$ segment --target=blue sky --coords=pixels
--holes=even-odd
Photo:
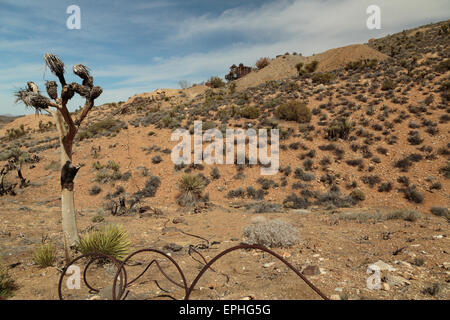
[[[66,65],[68,81],[80,81],[70,72],[73,64],[82,63],[91,68],[96,84],[103,87],[104,92],[95,104],[125,100],[134,94],[162,88],[178,88],[180,79],[195,83],[207,80],[212,75],[224,77],[230,65],[241,63],[252,66],[259,57],[276,55],[295,51],[306,55],[353,43],[363,43],[370,39],[424,24],[449,19],[450,1],[446,0],[425,1],[421,0],[338,0],[285,0],[271,1],[265,0],[247,1],[225,0],[220,1],[208,0],[133,1],[103,0],[90,1],[70,0],[0,0],[0,114],[24,114],[32,112],[20,104],[14,104],[13,91],[31,81],[36,82],[40,88],[44,89],[45,80],[54,80],[53,75],[44,67],[43,54],[50,51],[61,57]],[[367,15],[366,8],[373,3],[381,7],[381,30],[369,30],[366,26]],[[67,15],[66,10],[69,5],[78,5],[81,10],[81,30],[69,30],[66,26]],[[83,103],[79,98],[70,104],[72,110]]]

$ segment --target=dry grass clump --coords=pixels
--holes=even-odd
[[[332,219],[338,221],[336,220],[343,221],[356,221],[360,223],[366,223],[370,221],[381,221],[383,220],[383,216],[377,211],[378,212],[363,212],[357,211],[359,212],[348,212],[336,213],[332,215]]]
[[[12,296],[12,293],[17,287],[13,279],[9,275],[7,267],[0,264],[0,298],[8,298]]]
[[[243,243],[248,244],[255,244],[273,248],[282,247],[288,247],[296,244],[299,240],[299,234],[297,229],[289,223],[279,219],[278,219],[268,221],[262,220],[246,227],[243,232],[244,239]]]
[[[441,217],[445,217],[449,222],[450,220],[450,213],[448,209],[449,208],[441,207],[432,207],[431,209],[431,213],[434,215]]]
[[[421,216],[420,212],[413,210],[401,210],[397,211],[394,211],[386,215],[386,219],[388,220],[399,219],[407,221],[413,222],[419,219]]]
[[[53,265],[56,259],[56,249],[53,243],[49,242],[48,243],[44,243],[42,244],[34,251],[33,256],[33,260],[36,264],[42,268],[44,268],[49,267]]]
[[[260,70],[269,65],[270,63],[270,58],[266,57],[262,57],[256,61],[256,64],[255,64],[258,69],[259,70]]]
[[[97,252],[105,254],[120,260],[124,258],[130,251],[131,242],[128,239],[128,234],[121,226],[113,225],[109,225],[97,230],[91,231],[81,238],[77,249],[83,254],[93,253]]]

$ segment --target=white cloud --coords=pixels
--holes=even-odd
[[[97,17],[90,25],[95,32],[83,34],[70,40],[89,41],[89,46],[81,45],[71,48],[63,46],[64,42],[51,39],[32,39],[0,40],[0,47],[8,52],[24,52],[31,50],[40,56],[43,50],[48,48],[62,56],[69,54],[73,57],[81,57],[90,56],[98,61],[104,57],[103,62],[92,66],[96,82],[104,87],[104,91],[97,103],[124,100],[137,93],[165,87],[178,87],[178,81],[184,79],[193,82],[201,82],[213,75],[222,76],[227,72],[230,65],[241,62],[247,65],[253,65],[260,56],[271,56],[294,51],[307,55],[324,51],[328,49],[353,43],[362,43],[373,37],[378,37],[423,24],[447,19],[450,6],[448,0],[436,0],[427,2],[420,0],[376,0],[381,9],[381,20],[382,30],[367,30],[366,25],[366,8],[374,2],[370,0],[344,0],[340,1],[320,0],[283,0],[271,2],[256,8],[245,6],[229,9],[217,15],[204,15],[192,16],[184,19],[173,19],[158,17],[158,9],[172,4],[157,1],[152,3],[130,4],[130,7],[141,10],[127,16],[131,24],[139,25],[141,31],[153,28],[161,23],[158,30],[165,39],[162,44],[166,47],[173,48],[173,52],[184,45],[187,49],[180,54],[163,57],[150,55],[147,63],[125,63],[134,57],[132,53],[127,58],[118,55],[103,42],[92,44],[91,40],[97,38],[109,41],[119,41],[126,33],[119,31],[115,39],[110,40],[110,33],[115,33],[114,24],[120,16],[114,12],[97,10],[89,14]],[[0,69],[0,98],[3,108],[0,113],[9,112],[5,107],[12,103],[11,92],[16,84],[25,84],[26,80],[43,80],[44,68],[43,64],[24,64]],[[230,41],[228,36],[226,42],[213,44],[206,50],[183,55],[183,52],[190,52],[191,43],[200,42],[206,37],[219,39],[224,33],[239,36],[239,43]],[[121,4],[112,1],[111,5],[113,9],[120,8]],[[180,17],[174,6],[174,16]],[[147,11],[152,18],[146,19]],[[170,33],[175,25],[175,33]],[[33,1],[29,4],[37,6]]]

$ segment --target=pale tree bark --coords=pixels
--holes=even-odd
[[[64,63],[53,54],[45,54],[44,59],[45,63],[58,78],[62,87],[60,97],[58,99],[57,86],[56,81],[47,81],[46,87],[48,95],[55,101],[55,103],[40,94],[37,86],[32,82],[27,82],[28,88],[23,90],[19,90],[16,94],[17,100],[24,102],[24,104],[35,108],[37,112],[44,110],[48,112],[52,115],[59,133],[60,149],[61,177],[61,203],[62,225],[66,255],[66,259],[70,261],[70,252],[72,248],[78,244],[80,240],[78,232],[74,199],[74,179],[80,167],[75,167],[72,163],[72,149],[74,139],[82,122],[94,105],[94,101],[102,92],[102,88],[93,85],[93,78],[85,66],[78,64],[73,67],[73,72],[84,80],[82,84],[74,83],[67,84],[64,77]],[[86,99],[85,104],[78,119],[74,121],[67,107],[67,102],[72,98],[75,92]]]
[[[61,203],[62,222],[62,226],[66,251],[66,259],[69,254],[67,249],[76,245],[79,241],[78,227],[77,226],[74,198],[74,192],[73,188],[70,190],[62,186]],[[67,134],[67,130],[65,128],[65,123],[61,113],[58,109],[55,111],[50,111],[54,119],[59,134],[60,148],[60,161],[61,169],[62,171],[67,161],[72,162],[72,154],[68,154],[64,145],[64,138]],[[70,142],[71,145],[74,142]]]

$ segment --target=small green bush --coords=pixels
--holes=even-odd
[[[315,72],[317,70],[319,62],[316,60],[315,60],[310,63],[305,65],[305,71],[309,73]]]
[[[15,128],[9,129],[6,130],[6,136],[8,140],[14,140],[25,135],[26,135],[27,132],[26,131],[23,124],[21,124],[19,128]]]
[[[331,81],[335,79],[335,75],[331,73],[315,73],[311,78],[313,82],[314,83],[327,84],[331,83]]]
[[[239,115],[244,118],[249,119],[255,119],[259,117],[260,115],[260,109],[254,106],[244,106],[246,107],[242,107],[239,111]]]
[[[389,90],[393,90],[395,87],[396,86],[394,81],[390,79],[385,79],[382,83],[381,90],[385,91]]]
[[[333,140],[337,138],[347,139],[353,126],[352,126],[351,122],[347,119],[343,119],[339,120],[335,120],[331,123],[327,129],[327,138]]]
[[[306,104],[297,101],[293,101],[280,105],[275,111],[275,116],[281,119],[289,121],[295,121],[301,123],[306,123],[310,122],[312,116],[310,111]]]
[[[43,244],[42,244],[34,251],[33,256],[33,260],[36,264],[42,268],[45,268],[53,265],[56,259],[56,249],[53,244],[51,242]]]
[[[113,225],[109,225],[97,230],[91,231],[81,238],[77,249],[83,254],[93,253],[97,252],[105,254],[120,260],[124,258],[130,251],[131,242],[128,239],[128,234],[121,226]]]
[[[225,86],[225,84],[221,78],[214,76],[213,76],[208,80],[207,84],[208,82],[212,88],[220,88]]]

